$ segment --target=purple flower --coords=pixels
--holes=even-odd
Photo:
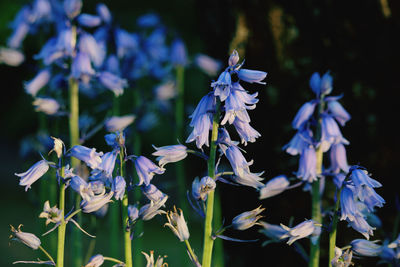
[[[139,217],[143,220],[145,221],[150,220],[156,215],[165,213],[165,211],[159,209],[164,205],[168,198],[168,197],[166,194],[163,198],[156,202],[150,201],[150,203],[145,205],[140,208],[139,213]]]
[[[229,96],[232,84],[231,80],[231,76],[229,72],[227,70],[223,72],[222,72],[219,77],[217,81],[212,83],[211,86],[212,87],[214,88],[214,94],[216,97],[219,96],[221,101],[225,101],[225,99]]]
[[[44,87],[49,82],[51,75],[50,71],[47,69],[43,69],[45,70],[41,70],[33,79],[28,82],[24,83],[24,87],[26,92],[32,96],[36,96],[40,89]]]
[[[90,58],[88,54],[80,51],[74,59],[71,66],[71,74],[74,78],[79,79],[81,79],[85,84],[89,83],[90,79],[95,73],[95,72],[91,65]]]
[[[311,77],[309,83],[310,86],[313,92],[318,96],[319,96],[320,92],[321,78],[318,72],[315,72]]]
[[[82,6],[82,1],[80,0],[64,0],[64,10],[68,17],[71,19],[75,18],[76,16],[80,14]]]
[[[280,175],[278,176],[273,178],[266,183],[260,190],[260,194],[259,199],[265,199],[279,194],[286,190],[290,183],[286,177],[285,175]]]
[[[232,223],[233,228],[239,230],[244,230],[248,229],[257,224],[259,225],[258,220],[264,216],[262,216],[258,215],[266,209],[259,206],[259,207],[253,210],[245,212],[242,213],[233,218]]]
[[[144,183],[146,186],[150,184],[150,182],[155,174],[163,174],[165,170],[164,168],[161,168],[155,164],[147,158],[143,156],[138,156],[134,161],[135,167],[139,178],[139,182],[138,185],[142,185]]]
[[[352,251],[357,255],[362,256],[372,257],[377,256],[382,252],[383,247],[375,242],[362,239],[355,239],[350,243]]]
[[[328,101],[327,106],[328,106],[328,110],[333,117],[343,126],[344,126],[347,121],[350,120],[351,116],[350,115],[343,107],[338,101],[332,100],[334,101]]]
[[[326,95],[331,93],[333,87],[332,86],[332,76],[328,73],[330,72],[326,72],[322,77],[321,79],[320,90],[321,94],[322,94]]]
[[[286,243],[290,245],[299,239],[301,239],[309,236],[318,233],[320,229],[320,227],[316,225],[316,222],[312,220],[307,220],[303,222],[292,228],[290,228],[282,224],[281,223],[281,227],[287,232],[285,234],[281,236],[281,239],[290,237],[289,238],[288,242]]]
[[[136,22],[139,27],[147,28],[156,26],[160,23],[160,19],[158,15],[153,13],[147,13],[149,14],[140,15],[142,16],[138,17]]]
[[[101,18],[104,22],[109,23],[111,22],[112,18],[111,12],[110,11],[106,5],[102,3],[100,3],[96,5],[96,9],[97,13]]]
[[[25,191],[26,191],[30,188],[33,183],[39,179],[47,172],[49,168],[49,163],[45,160],[41,160],[29,168],[26,172],[22,173],[15,173],[15,175],[21,177],[19,184],[19,185],[24,186],[25,186]]]
[[[330,168],[333,173],[337,173],[341,170],[347,173],[349,170],[349,166],[347,163],[346,151],[344,146],[342,143],[332,144],[330,151],[331,168]]]
[[[217,74],[221,68],[221,63],[218,61],[206,55],[202,54],[198,54],[195,58],[195,64],[202,70],[206,73],[211,76],[213,76],[217,75]]]
[[[97,267],[101,266],[104,262],[104,258],[103,255],[99,254],[92,256],[89,261],[84,267]]]
[[[130,115],[118,116],[114,116],[106,120],[108,121],[105,122],[105,126],[108,132],[120,132],[122,131],[132,123],[133,123],[136,117],[136,116],[132,114]]]
[[[40,112],[42,112],[48,115],[55,115],[58,111],[60,107],[60,105],[55,99],[51,98],[42,98],[36,97],[32,104],[35,106],[35,111]]]
[[[95,15],[87,14],[80,14],[77,18],[78,23],[83,26],[86,27],[96,27],[100,25],[102,21],[100,17]]]
[[[213,191],[216,187],[216,185],[215,180],[208,176],[205,176],[199,181],[198,177],[195,178],[192,184],[192,194],[195,199],[204,201],[206,200],[209,193]]]
[[[171,48],[171,63],[175,65],[183,66],[187,65],[188,62],[186,48],[184,43],[180,38],[176,38],[172,43]]]
[[[88,188],[89,186],[89,184],[84,180],[81,177],[77,176],[73,176],[71,179],[70,184],[71,188],[75,191],[79,193],[81,192],[81,188]]]
[[[133,222],[137,220],[139,216],[139,211],[136,205],[129,205],[128,208],[128,215],[131,222]]]
[[[39,248],[41,244],[41,242],[39,238],[33,234],[31,233],[23,232],[20,230],[22,226],[22,223],[21,226],[20,224],[16,230],[11,224],[11,230],[13,234],[9,237],[12,238],[12,239],[20,242],[35,250]]]
[[[104,71],[99,73],[98,78],[102,85],[113,92],[115,96],[119,96],[123,94],[124,90],[128,85],[127,79],[123,79],[111,73],[111,72]]]
[[[100,67],[103,63],[106,55],[106,51],[104,47],[90,34],[86,33],[80,35],[79,42],[79,52],[87,54],[95,67]]]
[[[141,187],[143,193],[150,201],[157,202],[164,198],[165,196],[166,195],[157,188],[157,187],[152,184],[151,184]]]
[[[90,168],[94,169],[98,169],[102,162],[101,157],[104,154],[101,152],[96,152],[96,148],[90,148],[83,146],[79,145],[75,145],[77,146],[72,147],[69,152],[68,155],[76,158],[80,160],[85,162]]]
[[[139,41],[138,36],[137,36],[126,31],[122,29],[117,29],[115,32],[115,40],[117,48],[117,54],[119,58],[121,58],[132,55],[133,54],[138,50],[139,46]]]
[[[360,215],[357,216],[356,215],[353,221],[347,221],[349,222],[349,226],[351,227],[358,232],[362,234],[365,238],[369,239],[370,234],[372,237],[373,233],[373,229],[374,231],[376,228],[369,225],[364,216]]]
[[[120,176],[118,176],[114,178],[113,183],[113,188],[114,196],[116,200],[122,200],[124,196],[125,192],[126,184],[124,177]]]
[[[245,122],[237,118],[236,118],[233,123],[234,126],[237,132],[241,138],[241,143],[245,145],[247,145],[247,142],[255,142],[257,138],[261,136],[261,134],[256,130],[252,127],[250,125],[248,122]]]
[[[234,49],[228,60],[228,65],[231,67],[235,66],[238,63],[239,59],[239,55],[237,51],[235,50]]]
[[[310,183],[317,180],[316,165],[317,158],[316,157],[316,153],[314,148],[312,145],[308,145],[310,146],[305,147],[300,157],[299,168],[297,173],[297,177],[304,181],[306,181]]]
[[[160,166],[163,167],[168,163],[175,162],[177,162],[186,158],[187,154],[187,147],[183,145],[179,144],[180,145],[174,145],[159,147],[158,148],[153,145],[153,148],[157,150],[156,151],[151,154],[158,157],[155,159],[158,161]]]
[[[305,148],[312,144],[312,140],[310,131],[306,129],[303,129],[298,131],[288,144],[286,144],[283,148],[287,153],[294,156],[300,154],[304,151]]]
[[[356,216],[358,216],[361,214],[356,204],[356,200],[354,196],[353,190],[350,186],[346,186],[342,189],[340,197],[341,215],[340,220],[345,220],[354,221]]]
[[[265,82],[260,82],[266,78],[267,74],[266,72],[254,70],[244,69],[240,69],[237,73],[239,79],[245,81],[249,83],[253,83],[266,84]]]
[[[346,144],[350,143],[345,139],[344,139],[342,135],[338,125],[334,119],[330,115],[326,114],[322,114],[322,120],[321,129],[322,133],[321,140],[324,144],[324,140],[326,145],[324,152],[328,150],[330,146],[330,144],[341,143]]]
[[[266,222],[262,221],[260,221],[259,224],[264,228],[259,231],[262,233],[273,240],[278,240],[282,239],[282,235],[283,237],[287,232],[287,230],[283,229],[280,225],[276,225],[270,224]]]
[[[296,115],[293,121],[292,122],[292,127],[295,129],[300,129],[303,125],[305,123],[309,120],[314,112],[316,104],[314,101],[309,101],[311,102],[306,102],[299,110]]]
[[[113,200],[111,200],[111,199],[114,193],[115,192],[111,191],[110,192],[106,194],[105,192],[96,195],[82,194],[81,195],[83,199],[80,204],[81,207],[83,212],[87,213],[91,213],[100,209],[105,205]]]

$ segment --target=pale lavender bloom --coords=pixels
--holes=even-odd
[[[78,177],[77,175],[72,177],[69,185],[70,185],[73,190],[79,193],[80,193],[82,187],[83,188],[88,188],[89,186],[89,184],[79,176]]]
[[[133,222],[137,220],[139,216],[139,211],[136,205],[129,205],[128,208],[128,215],[131,222]]]
[[[301,106],[294,119],[292,122],[292,127],[295,129],[300,129],[303,125],[305,123],[310,119],[314,112],[316,105],[317,104],[313,101],[309,101],[311,102],[307,102]]]
[[[53,63],[56,60],[63,57],[66,53],[63,48],[59,47],[58,42],[59,44],[60,35],[56,38],[54,37],[49,39],[42,47],[42,48],[38,54],[33,57],[37,60],[41,59],[45,65],[49,65]]]
[[[195,58],[195,64],[202,70],[206,73],[211,76],[213,76],[217,75],[217,74],[221,68],[221,62],[218,61],[206,55],[202,54],[198,54]]]
[[[125,192],[126,184],[124,177],[120,176],[118,176],[114,178],[113,182],[113,186],[114,196],[116,200],[122,200],[124,196]]]
[[[23,53],[16,49],[3,47],[0,47],[0,63],[4,63],[10,66],[11,66],[15,67],[20,65],[25,59],[25,57]]]
[[[166,194],[163,198],[156,202],[150,201],[150,203],[145,205],[140,208],[139,213],[139,217],[143,219],[142,220],[146,221],[151,219],[156,215],[165,213],[165,211],[159,209],[164,205],[168,198],[168,197]]]
[[[332,76],[328,73],[330,72],[326,72],[322,77],[321,80],[320,89],[320,93],[326,95],[331,93],[333,87],[332,86]]]
[[[88,54],[80,51],[74,59],[71,66],[71,74],[74,78],[79,79],[80,79],[86,84],[88,83],[91,77],[91,76],[95,75],[95,70],[92,68],[89,55]]]
[[[149,185],[142,187],[141,186],[143,194],[151,201],[156,202],[164,198],[165,194],[158,189],[157,187],[152,184],[149,184]]]
[[[171,47],[171,63],[174,65],[182,66],[186,66],[188,62],[187,55],[186,47],[184,43],[180,38],[177,38],[172,42]]]
[[[120,70],[120,66],[118,57],[116,55],[112,54],[113,55],[109,55],[105,63],[105,67],[107,71],[112,73],[116,75],[120,75],[121,71]]]
[[[19,185],[24,186],[25,186],[25,191],[26,191],[30,188],[33,183],[39,179],[47,172],[49,168],[49,163],[45,160],[41,160],[29,168],[26,172],[22,173],[15,173],[15,175],[21,177],[19,184]]]
[[[279,225],[274,225],[263,221],[259,221],[259,224],[264,228],[259,231],[262,233],[273,240],[278,240],[282,239],[282,235],[283,236],[288,232]]]
[[[80,160],[85,162],[90,168],[94,169],[98,169],[102,162],[101,157],[102,155],[103,157],[103,152],[96,152],[96,148],[89,148],[81,145],[77,145],[73,147],[69,151],[68,155],[76,158]]]
[[[87,213],[91,213],[98,210],[108,203],[112,201],[111,199],[113,195],[114,191],[111,191],[107,194],[104,192],[101,194],[90,196],[86,194],[81,195],[83,199],[80,204],[81,207],[83,212]]]
[[[55,99],[49,98],[44,98],[38,97],[33,101],[33,105],[35,106],[35,111],[40,112],[42,112],[48,115],[55,115],[58,111],[60,107],[60,105]]]
[[[105,185],[103,181],[99,180],[93,180],[89,182],[90,190],[95,194],[103,194],[105,191]]]
[[[331,166],[330,168],[333,173],[337,173],[341,170],[347,173],[349,170],[349,166],[347,162],[346,151],[345,146],[341,143],[336,143],[331,146],[330,153]]]
[[[97,267],[101,266],[104,262],[104,258],[103,255],[99,254],[92,256],[89,261],[84,267]]]
[[[242,213],[233,218],[232,223],[233,228],[239,230],[244,230],[248,229],[257,224],[259,225],[258,220],[264,216],[258,215],[266,209],[261,207],[260,205],[259,207],[253,210],[245,212]]]
[[[236,146],[240,143],[236,141],[232,141],[228,132],[225,128],[219,128],[217,143],[221,151],[225,154],[226,150],[229,146]]]
[[[96,5],[96,9],[97,13],[101,18],[104,22],[109,23],[111,22],[112,18],[111,12],[110,11],[106,5],[102,3],[100,3]]]
[[[317,180],[316,165],[317,158],[316,157],[316,153],[314,148],[312,145],[308,145],[310,146],[305,147],[300,157],[299,168],[297,172],[297,177],[304,181],[306,181],[310,183]]]
[[[353,265],[351,261],[352,259],[352,252],[351,250],[347,250],[343,255],[343,253],[341,249],[337,247],[335,247],[335,256],[331,261],[332,266],[335,267],[348,267],[351,265]]]
[[[132,55],[133,54],[137,51],[139,47],[139,43],[138,36],[137,36],[126,31],[122,29],[117,29],[115,32],[115,40],[117,48],[117,54],[119,58],[121,58]]]
[[[248,122],[245,122],[239,119],[240,118],[235,118],[234,122],[233,123],[234,126],[241,139],[241,143],[245,145],[247,145],[247,142],[255,142],[257,138],[261,136],[261,134],[256,130],[252,127],[250,125]]]
[[[237,51],[235,50],[234,49],[230,56],[228,60],[228,65],[232,67],[236,65],[238,63],[239,59],[239,55]]]
[[[164,168],[158,166],[151,161],[147,158],[143,156],[138,156],[134,161],[135,167],[139,178],[139,182],[138,185],[142,185],[144,183],[146,186],[150,184],[150,182],[155,174],[163,174],[165,170]]]
[[[169,265],[166,263],[164,263],[164,258],[166,258],[166,256],[162,257],[163,256],[158,256],[157,260],[155,262],[154,257],[154,252],[152,249],[150,252],[150,255],[142,251],[142,254],[145,256],[146,260],[146,267],[164,267]]]
[[[361,188],[359,187],[365,186],[373,188],[381,187],[382,185],[377,181],[373,179],[369,176],[367,171],[359,168],[358,166],[352,166],[350,170],[351,173],[350,178],[353,182],[356,188]]]
[[[316,225],[315,221],[311,220],[307,220],[303,222],[292,228],[290,228],[282,224],[281,223],[281,227],[287,232],[282,236],[281,235],[281,239],[290,237],[289,238],[288,242],[286,243],[290,245],[299,239],[301,239],[309,236],[314,234],[320,230],[320,227]]]
[[[385,200],[379,195],[375,192],[373,188],[369,187],[363,187],[363,189],[362,190],[358,196],[360,199],[367,207],[370,212],[374,211],[374,208],[377,207],[383,207],[383,205],[385,202]]]
[[[351,227],[355,230],[360,233],[367,239],[369,239],[370,234],[372,237],[373,233],[373,229],[374,231],[376,228],[369,225],[363,215],[358,215],[357,217],[356,215],[353,221],[348,221],[350,227]]]
[[[176,90],[176,85],[174,81],[169,80],[155,87],[154,92],[157,99],[161,101],[166,101],[171,99],[175,97],[177,93]]]
[[[117,116],[113,116],[106,121],[105,124],[107,131],[112,132],[119,132],[123,131],[126,127],[133,123],[136,118],[136,116],[132,114],[131,115]]]
[[[312,140],[310,135],[310,131],[306,129],[303,129],[298,131],[288,144],[286,144],[283,148],[287,153],[294,156],[302,153],[303,152],[305,148],[312,144]]]
[[[398,259],[400,258],[400,256],[398,252],[396,253],[394,249],[390,248],[389,247],[384,245],[380,254],[380,258],[389,263],[391,263],[395,264]],[[393,265],[395,266],[397,265]]]
[[[213,191],[216,187],[216,185],[215,180],[208,176],[205,176],[199,181],[198,177],[195,178],[192,184],[192,194],[195,199],[204,201],[206,200],[209,193]]]
[[[163,167],[168,163],[181,161],[182,160],[187,157],[187,147],[183,145],[179,144],[180,145],[174,145],[159,147],[155,147],[153,144],[153,148],[157,150],[156,151],[151,154],[158,157],[155,159],[158,161],[160,166]]]
[[[50,209],[50,204],[48,200],[44,203],[43,211],[39,214],[39,218],[45,218],[46,220],[45,225],[46,223],[46,227],[49,223],[55,223],[55,224],[61,221],[62,217],[61,212],[62,211],[58,209],[56,205],[51,208]]]
[[[358,211],[356,200],[353,191],[351,187],[347,185],[347,186],[343,187],[340,197],[341,215],[340,220],[345,220],[354,221],[356,216],[362,215],[361,214],[359,210]]]
[[[79,52],[82,53],[89,55],[91,61],[95,67],[99,67],[103,64],[106,54],[104,47],[99,43],[96,40],[91,34],[85,33],[80,35],[79,42]]]
[[[82,1],[80,0],[64,0],[64,10],[68,17],[71,19],[75,18],[76,16],[80,14],[82,6]]]
[[[249,83],[253,83],[266,84],[265,82],[260,82],[266,78],[267,74],[266,72],[254,70],[244,69],[240,69],[237,73],[239,79],[245,81]]]
[[[23,41],[27,35],[29,31],[29,27],[30,28],[28,23],[24,21],[21,21],[14,30],[12,34],[8,39],[7,42],[7,46],[14,49],[22,47],[21,46]]]
[[[347,176],[343,173],[338,173],[334,175],[333,180],[334,183],[337,188],[339,189],[341,188],[346,177]]]
[[[343,137],[338,125],[334,119],[330,115],[326,114],[322,114],[322,119],[321,130],[322,134],[321,139],[323,143],[325,141],[324,153],[325,152],[329,149],[330,145],[328,144],[332,144],[339,143],[348,144],[349,142],[345,139]]]
[[[211,83],[211,87],[215,88],[214,89],[214,94],[216,97],[219,96],[221,101],[225,101],[225,99],[229,96],[232,84],[231,77],[230,73],[226,70],[225,71],[221,73],[217,81]]]
[[[82,13],[77,18],[78,23],[83,26],[86,27],[96,27],[100,25],[102,21],[100,17],[95,15],[88,14]]]
[[[169,223],[165,223],[164,226],[168,226],[178,238],[181,242],[182,242],[189,239],[190,234],[185,220],[181,209],[179,209],[180,213],[179,215],[175,206],[174,207],[174,211],[170,211],[166,213],[167,218]]]
[[[260,190],[260,194],[259,199],[265,199],[279,194],[286,190],[290,184],[288,180],[285,175],[280,175],[278,176],[273,178],[266,183]]]
[[[40,89],[44,87],[49,82],[51,75],[50,71],[47,69],[43,69],[45,70],[40,71],[33,79],[28,82],[25,82],[24,85],[25,91],[32,96],[36,96]]]
[[[321,78],[318,72],[315,72],[311,77],[309,83],[310,86],[313,92],[318,96],[319,96],[321,87]]]
[[[50,43],[49,52],[50,52],[55,55],[50,56],[54,59],[49,62],[53,62],[55,59],[60,58],[64,56],[72,56],[75,48],[76,42],[76,40],[73,33],[71,28],[63,28],[58,34],[55,44]]]
[[[382,252],[383,246],[376,244],[376,242],[370,241],[363,239],[355,239],[350,243],[352,251],[357,255],[361,256],[372,257],[378,256]]]
[[[99,73],[98,77],[102,85],[109,89],[113,92],[115,96],[119,96],[123,94],[124,90],[128,85],[127,79],[123,79],[111,73],[111,72],[104,71]]]
[[[41,242],[39,238],[33,234],[31,233],[23,232],[20,230],[22,226],[22,224],[18,226],[18,229],[16,229],[11,225],[10,225],[13,235],[10,236],[12,239],[20,242],[35,250],[39,248],[41,244]]]
[[[347,121],[350,120],[351,116],[350,115],[343,107],[338,101],[332,100],[334,101],[328,101],[327,106],[328,106],[328,110],[333,117],[343,126],[344,126]]]

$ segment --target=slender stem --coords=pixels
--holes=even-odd
[[[122,200],[122,217],[124,236],[124,244],[125,262],[127,267],[131,267],[133,266],[132,253],[132,242],[130,236],[129,220],[128,209],[128,194],[126,191]],[[124,177],[124,150],[121,146],[119,157],[120,155],[120,176]]]
[[[64,219],[65,203],[65,185],[62,180],[61,183],[59,201],[59,208],[61,212],[61,220],[60,225],[58,228],[58,235],[57,254],[57,267],[63,267],[64,265],[64,254],[65,236],[66,224]],[[64,172],[62,168],[62,173]]]
[[[121,265],[125,265],[125,263],[117,259],[110,257],[103,257],[104,260],[106,260],[118,263]]]
[[[214,190],[208,194],[206,206],[206,210],[204,232],[203,248],[202,267],[211,267],[212,252],[214,239],[212,237],[212,222],[213,218],[214,198]],[[219,109],[220,102],[217,99],[216,111],[213,118],[213,124],[212,129],[210,149],[210,153],[208,161],[208,176],[215,179],[215,169],[216,149],[217,147],[216,142],[218,137],[219,117],[220,114]]]
[[[38,247],[41,249],[41,250],[50,260],[51,261],[54,263],[56,262],[54,260],[49,253],[41,246]]]
[[[66,218],[65,219],[66,222],[68,222],[71,218],[83,210],[79,209],[77,210],[76,210],[72,213]]]
[[[189,240],[185,240],[185,244],[190,255],[192,260],[196,263],[197,266],[201,266],[196,255],[192,249],[190,244]]]
[[[336,201],[333,219],[332,222],[331,230],[329,236],[329,265],[327,266],[330,266],[331,262],[335,256],[336,239],[337,231],[338,215],[340,204],[340,199],[341,191],[342,189],[336,191]]]

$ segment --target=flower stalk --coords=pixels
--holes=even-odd
[[[65,185],[63,181],[61,181],[59,200],[59,208],[61,212],[61,216],[60,225],[58,228],[58,233],[57,254],[57,267],[63,267],[64,265],[64,249],[65,241],[66,223],[64,218],[65,210]],[[61,171],[61,176],[63,176],[64,172],[64,168],[62,168]]]
[[[336,200],[333,218],[332,221],[331,230],[329,236],[329,263],[330,265],[332,261],[335,256],[336,239],[337,231],[337,225],[339,216],[340,198],[341,193],[342,189],[336,191]]]

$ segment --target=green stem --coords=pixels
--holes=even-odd
[[[41,246],[39,246],[39,247],[44,254],[49,258],[51,262],[55,263],[54,259],[53,259],[49,253]]]
[[[117,259],[110,257],[103,257],[105,261],[106,260],[118,263],[123,266],[124,266],[124,262],[121,261]]]
[[[224,266],[224,255],[223,240],[219,238],[215,240],[214,262],[214,266],[216,266],[220,267]],[[221,227],[222,223],[222,214],[221,201],[220,194],[215,194],[214,213],[214,218],[213,225],[215,229],[219,229]]]
[[[65,210],[65,185],[63,181],[61,181],[60,193],[59,200],[59,208],[61,212],[61,218],[60,225],[58,228],[58,235],[57,254],[57,267],[63,267],[64,265],[64,252],[66,225],[64,218]],[[62,173],[64,172],[62,168]]]
[[[195,261],[197,266],[201,266],[196,255],[192,249],[190,244],[189,240],[186,240],[184,241],[187,248],[187,252],[188,251],[190,255],[192,260]]]
[[[341,191],[342,189],[338,190],[337,189],[336,197],[336,201],[333,219],[332,222],[331,231],[329,235],[329,265],[327,266],[330,266],[331,262],[335,256],[336,239],[337,231],[338,216],[340,204],[340,199]]]
[[[68,216],[65,220],[67,222],[74,216],[83,210],[79,209],[77,210],[76,210]]]
[[[132,242],[130,236],[129,220],[128,207],[129,202],[128,201],[128,194],[126,191],[122,200],[122,217],[124,236],[124,242],[125,262],[127,267],[131,267],[133,266],[132,253]],[[121,147],[119,157],[120,155],[120,176],[124,177],[124,151],[123,147]]]
[[[203,248],[202,267],[211,267],[212,252],[214,240],[212,237],[212,226],[214,203],[214,195],[215,191],[214,190],[209,193],[207,197],[204,233]],[[217,102],[213,119],[213,124],[212,129],[210,149],[210,153],[208,161],[208,176],[215,179],[215,171],[216,149],[217,147],[216,142],[218,137],[219,117],[220,114],[219,109],[220,102],[217,99]]]

